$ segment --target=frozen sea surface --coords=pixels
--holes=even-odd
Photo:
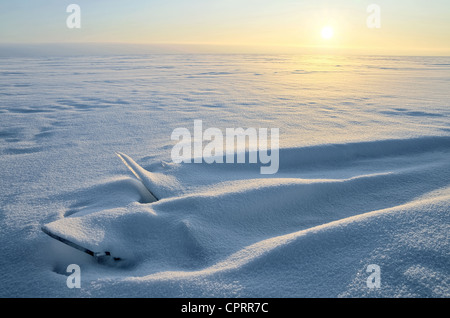
[[[450,57],[383,57],[228,55],[157,55],[26,58],[4,58],[0,60],[0,232],[2,249],[0,281],[2,297],[395,297],[450,297],[450,239]],[[247,164],[173,164],[170,155],[175,142],[170,139],[173,130],[182,126],[192,131],[195,119],[201,119],[205,128],[280,128],[280,169],[275,175],[260,175],[258,166]],[[91,257],[51,238],[40,230],[43,225],[91,249],[107,250],[125,260],[118,264],[99,264]],[[145,189],[114,153],[123,152],[148,171],[148,180],[162,199],[150,204]],[[69,289],[66,285],[68,264],[81,265],[82,289]],[[367,265],[376,264],[381,268],[381,287],[373,289],[367,287]]]

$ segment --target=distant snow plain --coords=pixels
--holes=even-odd
[[[1,58],[0,63],[0,232],[2,251],[0,262],[0,297],[449,297],[450,173],[450,57],[427,57],[165,54]],[[275,175],[261,175],[257,164],[176,164],[171,161],[172,131],[180,126],[190,129],[199,118],[205,127],[280,128],[280,168]],[[100,264],[91,257],[48,236],[40,229],[44,226],[93,250],[108,250],[122,260],[112,264]],[[161,200],[150,203],[144,186],[123,164],[115,153],[124,153],[148,172],[148,181]],[[78,264],[81,269],[81,288],[67,288],[69,264]],[[380,288],[368,288],[368,266],[372,264],[380,266]]]

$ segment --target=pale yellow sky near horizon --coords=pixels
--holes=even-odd
[[[80,8],[80,28],[68,28],[66,21],[72,13],[65,10],[73,1],[22,1],[0,1],[0,43],[97,43],[176,44],[195,45],[202,51],[232,52],[291,53],[306,50],[330,53],[348,51],[369,54],[450,55],[450,1],[434,0],[428,2],[417,0],[377,0],[373,1],[355,0],[328,1],[324,0],[307,1],[293,0],[179,0],[165,1],[161,0],[109,1],[100,0],[95,2],[84,0],[76,1]],[[333,37],[325,39],[320,35],[324,25],[333,28]],[[370,26],[366,20],[379,19],[379,27]],[[380,9],[379,15],[373,10],[368,10],[373,3]]]

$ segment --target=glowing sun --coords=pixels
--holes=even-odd
[[[334,29],[330,26],[326,26],[322,28],[321,35],[323,39],[327,40],[332,38],[334,34]]]

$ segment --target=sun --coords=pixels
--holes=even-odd
[[[322,28],[321,35],[323,39],[328,40],[332,38],[334,34],[334,29],[330,26],[326,26]]]

